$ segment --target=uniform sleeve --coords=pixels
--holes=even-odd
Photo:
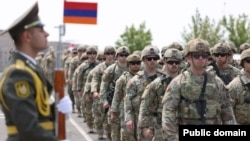
[[[141,102],[139,112],[138,126],[141,127],[149,127],[151,122],[153,121],[149,121],[153,119],[149,117],[153,116],[152,115],[151,111],[150,113],[150,106],[154,107],[154,105],[153,101],[155,98],[155,94],[156,93],[152,94],[154,87],[154,85],[152,81],[151,83],[147,85],[143,93]]]
[[[38,109],[35,102],[36,95],[34,87],[35,87],[34,81],[32,77],[28,72],[20,70],[16,70],[14,71],[9,73],[9,75],[3,85],[3,93],[5,101],[9,108],[9,111],[11,119],[10,119],[17,128],[18,131],[23,140],[28,141],[57,141],[56,137],[49,131],[44,130],[39,124],[38,116],[39,114],[37,110]]]
[[[232,106],[232,101],[231,97],[228,92],[228,90],[225,86],[221,79],[220,79],[217,77],[216,76],[217,81],[216,79],[217,85],[221,95],[220,96],[220,103],[222,103],[221,106],[221,117],[223,124],[225,124],[229,122],[227,121],[235,120],[234,118],[234,114]]]
[[[108,67],[108,68],[104,70],[104,72],[102,76],[100,90],[100,99],[101,103],[103,103],[107,102],[107,99],[108,93],[107,93],[109,88],[109,84],[110,84],[112,80],[111,79],[113,78],[111,78],[113,74],[111,73],[114,73],[110,70],[113,70],[113,67]]]
[[[93,76],[91,82],[91,91],[92,93],[97,92],[99,92],[99,88],[101,80],[101,73],[99,68],[101,67],[98,66],[96,67],[95,67],[93,71],[94,71],[93,74]]]
[[[111,110],[114,112],[118,112],[119,110],[120,104],[123,98],[124,98],[125,92],[125,86],[126,88],[125,80],[125,76],[123,75],[121,75],[116,82],[114,95],[111,106]]]
[[[162,126],[164,133],[166,136],[168,141],[178,141],[178,129],[177,118],[176,113],[178,113],[178,107],[180,100],[180,84],[177,83],[178,81],[174,79],[173,79],[168,86],[165,92],[163,99],[163,103],[162,120]]]
[[[124,103],[125,107],[124,105],[125,115],[125,121],[134,120],[136,119],[134,119],[135,115],[135,111],[133,109],[132,101],[135,97],[137,93],[136,80],[137,79],[133,79],[137,76],[134,76],[133,78],[129,80],[128,84],[126,86],[126,94]]]
[[[83,64],[78,67],[80,67],[78,72],[78,76],[76,78],[76,89],[79,91],[83,90],[83,79],[85,63],[83,63]]]

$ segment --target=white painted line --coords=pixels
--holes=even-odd
[[[74,118],[73,120],[70,116],[68,120],[72,123],[73,127],[74,125],[75,127],[80,133],[87,141],[95,141],[80,127],[74,120]]]

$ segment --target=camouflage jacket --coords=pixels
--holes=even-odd
[[[100,89],[100,97],[101,103],[107,102],[108,92],[110,91],[110,87],[112,87],[114,86],[111,86],[112,80],[115,86],[115,81],[121,76],[123,72],[128,70],[128,68],[127,67],[123,68],[119,66],[117,62],[115,63],[111,65],[107,68],[104,71],[103,76],[102,74],[102,79]]]
[[[250,85],[250,78],[248,77],[244,74],[241,74],[243,75],[237,77],[230,82],[227,86],[228,90],[229,88],[229,93],[232,98],[232,103],[237,123],[241,124],[245,124],[249,125],[250,123]]]
[[[200,102],[199,98],[204,80],[204,76],[199,76],[195,75],[188,69],[183,72],[172,80],[165,92],[163,99],[162,124],[163,129],[168,141],[174,141],[178,140],[178,125],[192,125],[201,124],[201,118],[198,112],[196,102]],[[227,121],[233,120],[234,115],[230,101],[232,101],[225,86],[221,79],[217,77],[217,76],[212,70],[207,73],[207,81],[204,98],[203,100],[206,101],[206,109],[205,107],[206,115],[205,124],[220,124],[227,123]]]
[[[162,73],[158,72],[154,75],[149,77],[145,71],[139,71],[135,76],[131,78],[126,86],[126,91],[125,102],[124,107],[125,105],[125,121],[132,120],[138,120],[136,119],[138,116],[139,112],[139,108],[141,101],[141,97],[147,85],[151,82],[156,78],[162,75]]]

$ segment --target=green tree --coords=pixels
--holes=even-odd
[[[208,16],[207,16],[204,18],[202,18],[200,13],[198,9],[196,9],[196,12],[194,16],[192,16],[192,24],[190,24],[188,25],[189,29],[187,30],[184,26],[184,30],[181,35],[182,35],[182,37],[186,43],[190,40],[196,38],[201,38],[208,41],[209,42],[211,46],[213,46],[220,41],[223,36],[220,23],[215,23],[215,21],[214,20],[210,20]]]
[[[131,27],[126,26],[125,32],[124,33],[120,35],[120,39],[117,40],[115,44],[116,44],[117,47],[122,46],[127,46],[130,50],[130,52],[132,52],[136,50],[142,50],[146,45],[150,45],[152,40],[152,36],[150,30],[146,28],[145,22],[141,24],[140,24],[138,29],[137,30],[133,24]]]
[[[237,17],[239,18],[235,18],[231,15],[227,18],[225,15],[221,21],[221,23],[227,31],[228,33],[228,39],[233,42],[236,46],[237,47],[238,47],[242,44],[246,42],[250,43],[250,23],[247,15],[243,14],[242,14]]]

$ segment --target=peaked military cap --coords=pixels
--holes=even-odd
[[[12,23],[11,26],[2,32],[0,34],[1,35],[7,32],[9,32],[11,36],[13,39],[20,33],[26,29],[28,29],[32,27],[43,27],[44,25],[40,20],[39,16],[38,15],[39,8],[38,7],[38,2],[35,2],[27,11]]]

